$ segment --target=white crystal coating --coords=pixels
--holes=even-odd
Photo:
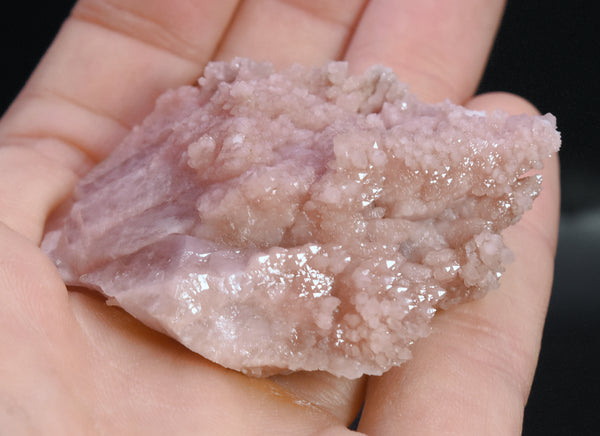
[[[361,76],[348,76],[346,63],[333,62],[315,70],[297,66],[278,74],[271,65],[238,58],[233,63],[210,63],[197,87],[184,87],[161,95],[155,110],[109,157],[81,180],[70,203],[62,208],[50,223],[42,247],[56,263],[66,283],[95,288],[146,324],[173,337],[191,349],[224,366],[260,376],[296,370],[322,370],[352,378],[365,374],[380,374],[410,358],[410,344],[429,332],[429,321],[437,310],[477,297],[497,286],[504,265],[510,258],[499,232],[517,221],[539,192],[541,179],[522,175],[559,148],[560,140],[552,115],[536,117],[476,112],[446,102],[433,105],[420,103],[386,68],[374,67]]]

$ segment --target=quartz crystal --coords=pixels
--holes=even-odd
[[[359,77],[348,75],[346,63],[332,62],[314,70],[297,65],[278,73],[271,65],[238,58],[230,63],[210,63],[198,84],[166,92],[157,101],[155,110],[123,140],[113,153],[80,181],[70,201],[57,211],[48,224],[42,247],[54,261],[66,283],[95,289],[147,325],[174,338],[201,355],[224,366],[257,376],[300,370],[324,370],[350,379],[366,374],[380,374],[410,358],[410,344],[429,332],[429,322],[437,311],[480,296],[496,286],[511,255],[499,233],[529,209],[540,189],[541,177],[524,173],[541,167],[543,160],[560,147],[553,116],[512,116],[468,110],[448,102],[423,104],[386,68],[375,66]]]

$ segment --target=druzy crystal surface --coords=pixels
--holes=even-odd
[[[518,220],[540,190],[540,177],[523,175],[560,147],[552,115],[536,117],[474,112],[447,102],[432,105],[420,103],[386,68],[374,67],[361,76],[349,76],[346,64],[334,62],[316,70],[295,66],[279,74],[269,65],[238,58],[231,63],[209,63],[198,85],[172,90],[160,97],[153,112],[108,157],[79,182],[72,199],[51,221],[42,246],[56,264],[66,283],[95,289],[146,324],[173,337],[191,349],[224,366],[259,376],[297,370],[323,370],[345,377],[382,373],[410,358],[410,344],[428,334],[429,322],[437,310],[477,297],[496,286],[510,254],[499,233]]]

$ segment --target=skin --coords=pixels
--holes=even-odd
[[[346,59],[357,72],[376,62],[390,66],[422,98],[430,102],[447,98],[475,109],[535,113],[535,108],[517,96],[497,93],[473,97],[504,6],[499,0],[331,0],[315,2],[296,0],[248,0],[239,5],[233,0],[80,0],[23,91],[0,122],[0,350],[0,427],[8,434],[97,434],[342,435],[364,401],[364,413],[358,430],[369,435],[406,434],[508,435],[521,433],[523,411],[534,374],[551,285],[558,224],[559,192],[557,159],[549,159],[544,170],[544,190],[529,213],[503,236],[517,257],[502,279],[502,286],[482,299],[449,310],[436,317],[431,335],[414,346],[414,359],[382,376],[350,381],[319,373],[252,379],[210,363],[171,340],[144,327],[118,308],[107,306],[100,297],[82,290],[67,290],[56,270],[38,248],[47,215],[68,196],[78,178],[109,153],[112,147],[152,109],[154,98],[166,89],[195,81],[208,60],[247,56],[285,66],[293,61],[316,65],[330,59]]]

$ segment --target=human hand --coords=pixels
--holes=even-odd
[[[505,233],[506,244],[517,254],[497,289],[482,299],[437,315],[431,335],[414,345],[414,359],[380,377],[350,381],[318,373],[301,373],[269,379],[252,379],[210,363],[171,340],[144,327],[118,308],[106,306],[99,296],[80,290],[67,291],[51,262],[37,249],[47,214],[69,194],[79,175],[110,152],[111,148],[152,109],[156,96],[165,89],[195,81],[207,61],[241,56],[269,60],[281,66],[294,62],[316,65],[333,58],[347,59],[356,73],[377,62],[390,67],[426,101],[448,98],[474,109],[533,112],[531,105],[516,97],[500,93],[472,98],[487,56],[502,9],[501,1],[477,0],[422,1],[392,0],[307,2],[300,0],[247,1],[236,10],[235,1],[81,0],[26,87],[0,123],[0,345],[4,357],[0,364],[0,427],[10,434],[106,434],[342,434],[365,400],[360,430],[368,434],[520,434],[523,409],[533,375],[550,288],[558,219],[558,172],[555,158],[546,165],[543,193],[520,223]]]

